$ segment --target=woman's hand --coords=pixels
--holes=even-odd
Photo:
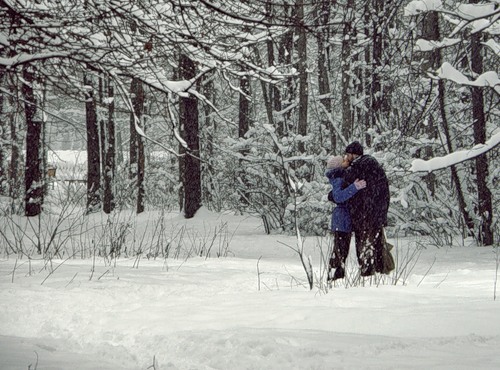
[[[357,179],[354,182],[354,184],[357,190],[360,190],[366,188],[366,184],[367,185],[365,180],[361,180]]]

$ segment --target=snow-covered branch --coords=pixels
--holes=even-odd
[[[416,0],[410,2],[404,9],[404,16],[414,16],[429,12],[439,12],[448,16],[448,20],[455,25],[455,29],[451,33],[450,37],[456,34],[465,28],[469,27],[472,33],[483,32],[487,32],[491,34],[496,35],[500,33],[500,22],[499,24],[500,11],[497,0],[489,3],[475,4],[455,3],[453,9],[446,9],[441,0]]]
[[[447,168],[474,158],[496,148],[500,143],[500,129],[498,132],[491,137],[485,144],[476,145],[470,149],[457,151],[442,157],[436,157],[429,160],[415,159],[412,164],[410,171],[415,172],[431,172],[433,171]]]
[[[494,89],[500,95],[500,81],[499,77],[497,73],[493,71],[489,71],[484,73],[479,76],[474,80],[470,80],[462,73],[455,68],[449,63],[445,61],[439,69],[438,69],[433,77],[446,80],[452,81],[458,84],[463,85],[479,87],[490,87]]]

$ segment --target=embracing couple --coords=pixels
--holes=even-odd
[[[332,187],[328,199],[337,204],[332,213],[331,230],[334,236],[334,244],[332,254],[329,263],[329,281],[345,278],[345,263],[348,255],[352,233],[354,233],[357,258],[360,268],[360,276],[371,276],[377,272],[389,273],[384,263],[383,255],[386,242],[383,228],[387,225],[387,216],[390,198],[388,179],[382,167],[374,157],[364,154],[362,146],[357,140],[346,147],[344,156],[335,156],[328,159],[326,173]]]

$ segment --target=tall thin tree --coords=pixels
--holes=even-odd
[[[137,189],[136,213],[140,213],[144,211],[144,177],[145,161],[143,137],[138,132],[138,128],[142,130],[142,126],[145,97],[143,83],[138,78],[133,78],[131,84],[130,91],[133,110],[130,114],[130,171],[129,169],[130,179],[135,180],[135,185]]]
[[[94,83],[93,78],[90,72],[84,74],[85,102],[86,121],[87,141],[87,212],[92,212],[98,209],[101,203],[101,197],[100,193],[101,171],[100,165],[101,159],[99,137],[99,131],[97,117],[96,101],[94,89]]]
[[[352,96],[354,93],[354,82],[352,76],[352,48],[354,40],[353,24],[355,9],[354,0],[348,0],[346,4],[346,8],[344,15],[342,35],[341,56],[341,79],[342,101],[342,134],[345,140],[350,140],[353,134],[354,122],[354,116],[352,102]]]
[[[304,11],[304,0],[295,0],[298,39],[297,42],[298,65],[299,83],[299,102],[298,125],[298,134],[302,136],[306,136],[308,132],[308,111],[309,91],[308,80],[307,57],[307,38]],[[300,139],[298,149],[299,153],[305,153],[306,151],[304,141]]]
[[[26,126],[26,154],[25,177],[25,216],[35,216],[40,214],[42,210],[43,198],[42,152],[41,143],[42,145],[42,121],[35,119],[37,103],[33,85],[35,81],[35,70],[33,65],[28,65],[23,68],[23,79],[21,91],[23,96],[24,101]]]
[[[317,15],[318,22],[317,41],[318,50],[317,55],[318,85],[318,92],[320,96],[320,102],[322,110],[320,113],[321,121],[321,125],[329,129],[328,130],[330,139],[330,152],[332,153],[336,152],[337,141],[333,122],[330,118],[332,110],[330,81],[329,76],[329,51],[330,27],[328,24],[330,17],[330,5],[328,2],[317,0],[315,8]]]
[[[488,246],[493,244],[494,237],[492,228],[493,218],[492,196],[488,184],[488,176],[489,172],[487,154],[483,154],[475,158],[476,178],[477,183],[478,205],[477,212],[480,219],[479,232],[479,239],[482,245]],[[474,142],[476,144],[484,144],[486,140],[486,121],[484,109],[483,87],[472,87],[472,111]],[[471,69],[474,75],[479,77],[483,72],[483,64],[482,47],[483,35],[479,31],[471,35],[470,47],[471,59]],[[478,4],[479,0],[471,0],[471,4]]]
[[[6,150],[8,141],[8,135],[7,137],[8,130],[7,121],[4,117],[5,115],[4,110],[4,106],[5,94],[1,88],[0,90],[0,195],[5,195],[6,193],[8,181],[8,173],[6,170],[7,166],[5,165],[7,156]],[[5,67],[1,66],[0,69],[0,87],[4,88]]]
[[[201,206],[201,168],[199,156],[200,154],[199,145],[199,131],[198,100],[192,95],[180,97],[180,122],[183,127],[184,139],[188,147],[184,159],[183,174],[184,196],[184,212],[185,218],[192,218]],[[186,54],[181,54],[179,64],[181,77],[185,80],[190,80],[194,78],[196,74],[196,67],[194,62]]]
[[[107,98],[108,114],[105,131],[106,145],[104,164],[104,186],[103,207],[104,213],[109,213],[113,210],[115,206],[114,202],[113,187],[115,172],[115,132],[114,113],[115,109],[114,94],[114,89],[111,80],[108,78],[107,91]]]

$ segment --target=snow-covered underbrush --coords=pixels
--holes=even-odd
[[[330,237],[303,238],[303,254],[311,263],[315,284],[311,291],[297,252],[287,246],[296,244],[296,236],[280,234],[268,235],[258,217],[212,212],[202,207],[194,218],[187,220],[178,213],[148,211],[140,215],[122,212],[109,216],[99,214],[66,216],[46,254],[39,255],[36,246],[39,237],[42,251],[46,248],[58,219],[44,220],[40,229],[36,223],[19,223],[8,243],[3,238],[0,262],[0,369],[197,369],[323,369],[336,368],[385,369],[389,368],[496,369],[500,364],[497,354],[500,343],[500,322],[498,318],[498,301],[493,300],[495,271],[498,267],[498,256],[489,248],[477,248],[472,244],[435,248],[422,238],[390,238],[398,266],[391,274],[373,277],[354,283],[357,269],[353,244],[349,256],[349,277],[327,291],[320,286],[331,242]],[[64,242],[67,228],[73,240]],[[43,230],[42,235],[37,238],[35,230]],[[4,233],[15,226],[2,227]]]
[[[0,216],[2,220],[0,227],[1,252],[4,257],[15,256],[22,258],[64,259],[69,258],[122,258],[136,257],[155,258],[224,257],[228,255],[232,235],[228,229],[226,222],[222,221],[218,224],[207,225],[203,230],[190,230],[186,224],[179,224],[172,219],[173,215],[162,211],[153,211],[138,216],[132,211],[117,211],[108,215],[103,213],[85,214],[85,209],[67,201],[62,206],[43,213],[38,217],[26,217],[9,214]],[[177,215],[177,219],[182,221],[181,215]]]

